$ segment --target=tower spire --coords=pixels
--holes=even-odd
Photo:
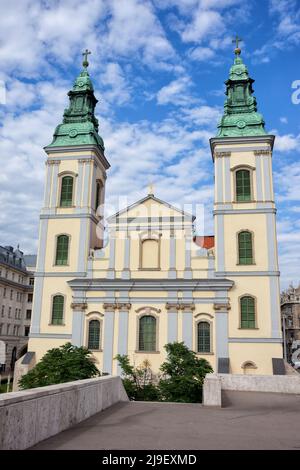
[[[66,146],[73,145],[98,145],[104,152],[104,145],[103,140],[98,133],[99,124],[95,114],[95,108],[98,101],[94,94],[94,88],[87,69],[89,64],[87,58],[91,52],[87,49],[82,53],[83,57],[82,64],[83,68],[74,82],[72,90],[68,91],[69,101],[69,107],[64,111],[62,123],[58,125],[55,130],[52,143],[48,147]]]
[[[235,55],[234,62],[230,69],[229,78],[225,83],[226,87],[225,93],[227,97],[224,104],[224,113],[218,125],[218,132],[217,137],[255,136],[260,135],[265,135],[264,120],[262,115],[257,112],[257,104],[256,99],[253,95],[253,86],[254,81],[249,75],[248,70],[241,57],[241,51],[239,44],[242,40],[237,36],[231,41],[236,44],[234,51]]]

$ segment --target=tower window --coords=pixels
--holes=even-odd
[[[145,315],[140,318],[139,323],[139,351],[156,351],[156,318],[150,315]]]
[[[100,348],[100,322],[97,320],[92,320],[89,322],[88,337],[88,349],[95,350],[99,350]]]
[[[211,339],[210,324],[207,322],[202,321],[198,323],[197,328],[197,351],[200,353],[207,353],[211,352]]]
[[[61,185],[61,189],[60,206],[63,207],[68,207],[72,206],[73,192],[73,177],[69,176],[65,176],[62,178]]]
[[[251,199],[251,188],[250,175],[250,171],[245,169],[241,169],[241,170],[236,171],[236,198],[237,202],[243,202],[250,201]]]
[[[58,265],[67,265],[68,261],[69,241],[69,236],[65,235],[61,235],[57,237],[56,255],[56,259],[55,264]]]
[[[51,324],[56,325],[62,325],[63,323],[63,317],[64,301],[64,297],[61,295],[57,295],[53,297],[52,312]]]
[[[241,322],[241,328],[246,329],[256,328],[255,302],[255,300],[253,297],[249,296],[245,296],[240,299]]]
[[[238,234],[238,263],[242,265],[249,265],[253,264],[253,243],[252,236],[251,232],[247,231],[243,231]]]
[[[97,209],[101,202],[101,192],[103,187],[102,182],[98,181],[97,180],[96,186],[96,190],[95,207],[96,212],[97,210]]]

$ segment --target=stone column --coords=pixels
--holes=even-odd
[[[103,358],[103,367],[102,371],[105,373],[112,374],[113,358],[114,334],[114,324],[116,304],[104,304],[105,313],[104,318],[104,335]]]
[[[176,239],[174,235],[175,234],[171,232],[170,235],[170,239],[169,248],[170,252],[169,257],[169,269],[168,278],[171,279],[175,279],[176,277]]]
[[[82,200],[82,195],[83,175],[83,170],[85,161],[84,159],[80,159],[78,163],[78,175],[76,193],[76,200],[75,198],[76,211],[80,212],[81,208]]]
[[[180,307],[178,303],[168,303],[167,302],[166,307],[168,318],[168,326],[167,339],[168,343],[178,341],[178,311]]]
[[[58,170],[60,162],[60,160],[55,160],[54,162],[53,160],[52,180],[51,199],[50,206],[52,210],[50,211],[53,212],[59,203],[59,195],[57,194],[58,182]]]
[[[70,305],[73,310],[72,329],[72,344],[79,347],[84,345],[84,340],[83,336],[84,332],[84,313],[87,308],[87,303],[83,302],[74,302]]]
[[[192,279],[191,260],[191,248],[192,238],[192,234],[190,229],[185,230],[185,265],[184,278],[187,279]]]
[[[45,189],[44,196],[44,206],[45,208],[49,208],[50,202],[50,196],[52,180],[53,166],[53,161],[49,160],[47,161],[46,162],[46,170],[47,172]]]
[[[182,311],[182,337],[183,341],[185,344],[189,349],[193,349],[193,311],[195,307],[192,303],[190,304],[182,304],[181,303],[180,308]]]
[[[118,335],[118,354],[123,355],[127,355],[128,353],[128,329],[129,315],[129,311],[131,307],[131,303],[123,303],[117,305],[119,309]],[[121,374],[121,369],[119,365],[118,366],[117,368],[118,374]]]
[[[107,278],[110,279],[114,279],[115,277],[115,242],[116,244],[115,232],[113,231],[110,232],[109,241],[109,265],[107,274]]]
[[[124,264],[123,268],[122,277],[124,279],[129,279],[130,277],[130,248],[131,240],[128,234],[124,240]]]
[[[214,306],[215,313],[216,331],[216,356],[217,372],[222,373],[229,373],[229,358],[228,335],[228,310],[230,309],[230,305],[227,303],[215,303]]]

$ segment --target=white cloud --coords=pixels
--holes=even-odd
[[[192,60],[201,61],[205,61],[211,59],[215,54],[214,50],[211,49],[207,47],[199,47],[201,46],[188,50],[188,55]]]
[[[158,91],[157,96],[157,103],[160,105],[165,105],[169,104],[178,105],[182,105],[190,103],[194,101],[194,100],[189,93],[189,90],[192,84],[191,80],[188,76],[184,76],[172,81],[167,85],[163,87]]]
[[[288,121],[287,117],[280,117],[280,122],[284,124],[287,124],[288,122]]]
[[[223,19],[219,12],[210,10],[203,10],[200,6],[194,16],[192,22],[185,27],[181,32],[181,37],[184,42],[197,42],[203,39],[213,35],[220,35],[224,32],[225,28]]]
[[[272,130],[271,129],[270,134],[275,134],[276,138],[275,139],[275,143],[274,147],[276,151],[283,152],[291,151],[299,148],[300,142],[300,135],[296,136],[292,134],[278,135],[277,131],[276,130]]]
[[[105,71],[100,77],[100,81],[107,89],[102,91],[102,95],[110,102],[121,105],[129,101],[130,97],[130,87],[119,64],[117,63],[108,63]]]

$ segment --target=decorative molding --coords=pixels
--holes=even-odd
[[[271,156],[271,151],[269,150],[260,149],[258,150],[254,150],[254,155],[260,156],[263,155]]]
[[[48,160],[44,163],[47,165],[59,165],[61,162],[61,160]]]
[[[103,305],[103,309],[104,307],[105,311],[110,311],[118,309],[121,310],[129,310],[131,307],[131,303],[121,303],[115,302],[117,303],[104,303]]]
[[[176,310],[191,311],[195,310],[195,304],[193,303],[187,303],[171,302],[167,302],[166,305],[166,309],[167,311],[171,310],[175,311]]]
[[[215,157],[230,157],[231,155],[231,151],[216,151],[214,154]]]
[[[161,309],[157,309],[157,308],[150,306],[152,307],[143,306],[145,307],[141,307],[134,311],[137,313],[140,313],[146,311],[144,310],[148,309],[152,312],[153,311],[157,313],[161,313]]]
[[[223,311],[221,312],[227,311],[231,309],[230,303],[214,303],[213,307],[215,311]]]
[[[85,302],[75,302],[71,303],[71,308],[74,310],[79,310],[83,311],[87,309],[88,308],[88,304]]]

